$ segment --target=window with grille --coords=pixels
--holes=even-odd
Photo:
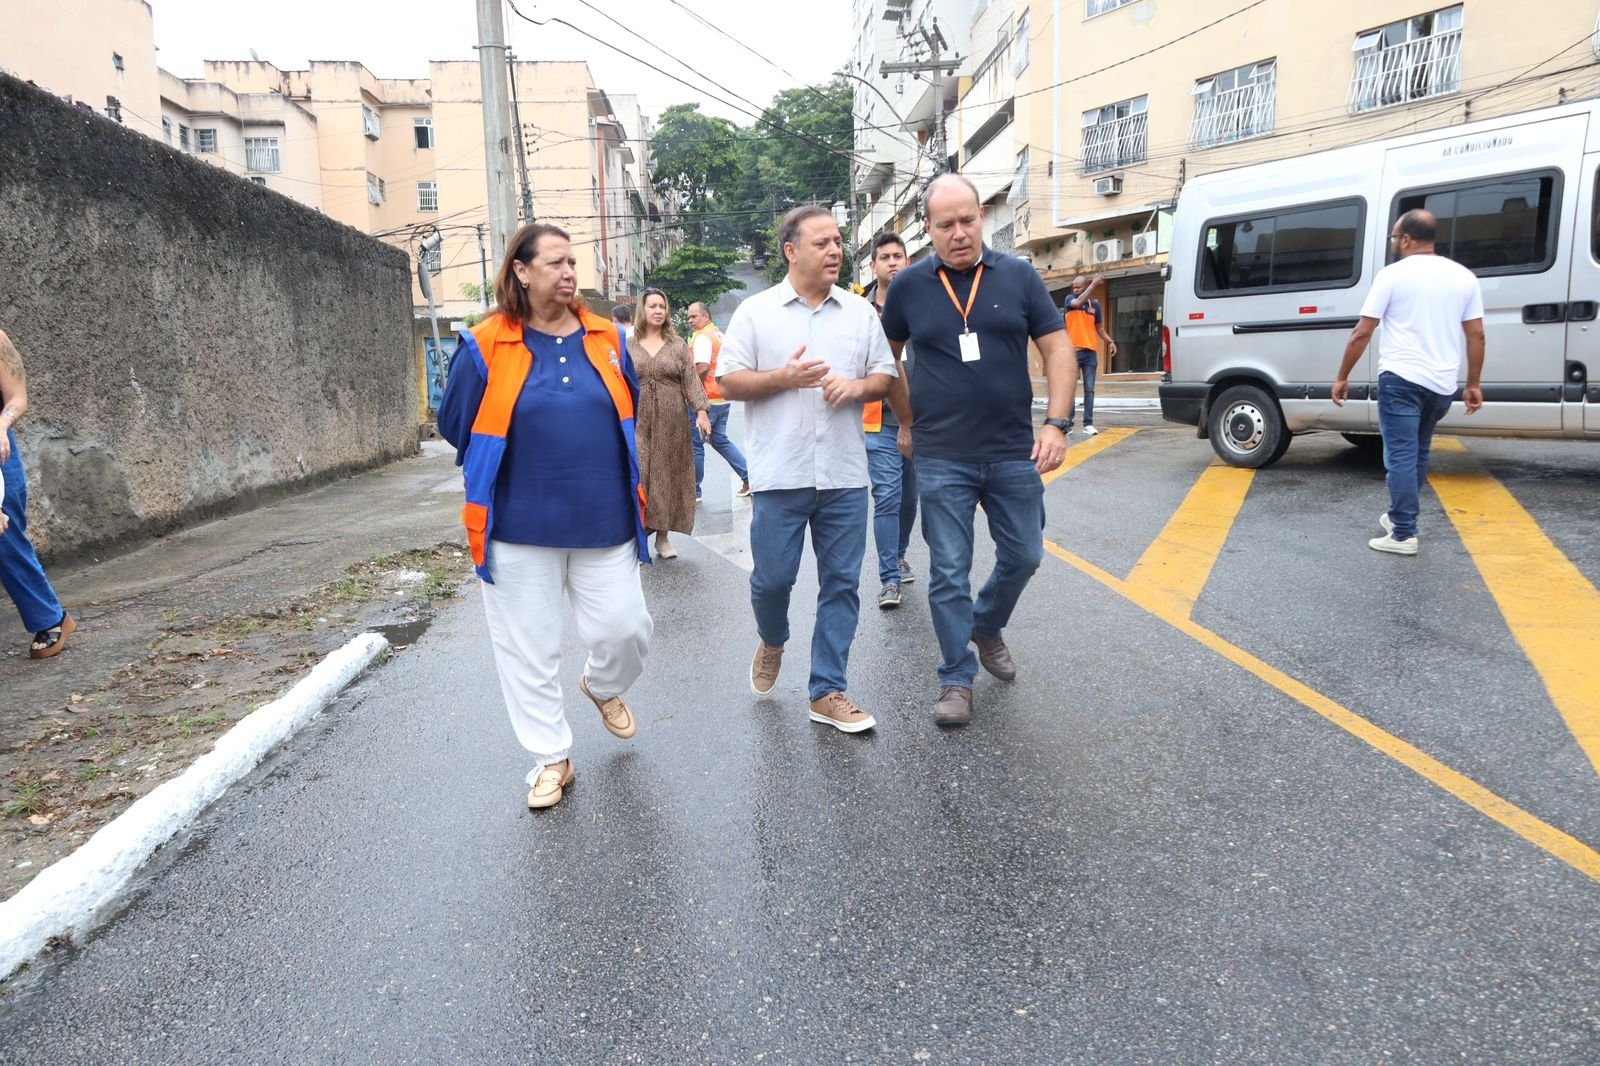
[[[1191,127],[1191,146],[1198,149],[1272,133],[1275,114],[1275,58],[1223,72],[1198,80],[1192,91],[1195,103],[1195,112]]]
[[[162,122],[162,129],[164,142],[170,146],[172,143],[172,124],[170,119],[163,117]]]
[[[1082,119],[1082,143],[1080,157],[1080,170],[1085,174],[1143,163],[1147,152],[1147,97],[1142,96],[1086,111]]]
[[[191,146],[190,129],[188,126],[179,124],[179,143],[181,150],[188,151]]]
[[[216,129],[205,128],[195,130],[195,140],[196,150],[201,153],[215,153],[217,149],[216,142]]]
[[[265,173],[279,173],[280,166],[279,139],[275,137],[267,138],[245,138],[246,170]]]
[[[366,177],[369,203],[373,205],[380,205],[383,201],[383,197],[379,180],[375,175],[368,173]]]
[[[431,118],[418,118],[413,120],[415,147],[419,149],[431,149],[435,147],[434,130]]]
[[[428,181],[426,182],[418,182],[417,187],[418,211],[433,212],[438,210],[438,195],[437,182]]]
[[[1133,0],[1086,0],[1086,9],[1085,18],[1088,19],[1114,10],[1133,2]]]
[[[1352,49],[1355,60],[1348,105],[1353,114],[1455,92],[1460,90],[1463,6],[1457,6],[1405,19],[1357,34]]]
[[[380,137],[380,128],[379,117],[376,111],[368,105],[362,104],[362,119],[364,136],[374,140]]]

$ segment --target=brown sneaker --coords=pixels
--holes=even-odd
[[[560,802],[564,795],[564,789],[572,783],[575,775],[570,757],[559,767],[547,767],[538,774],[528,796],[528,808],[539,809],[551,807]]]
[[[605,728],[615,736],[621,739],[628,739],[634,736],[636,729],[636,724],[630,710],[620,696],[610,698],[603,700],[593,694],[588,685],[586,677],[580,677],[580,689],[594,703],[601,713]]]
[[[758,641],[758,649],[750,669],[750,682],[752,690],[757,696],[764,697],[770,695],[774,689],[780,673],[783,653],[783,647],[772,647]]]
[[[836,691],[812,701],[810,705],[810,721],[833,726],[842,732],[854,733],[872,729],[875,725],[874,719],[852,703],[845,693]]]
[[[1004,641],[999,638],[984,638],[974,636],[974,641],[980,663],[987,672],[1003,681],[1013,681],[1017,675],[1017,667]]]
[[[950,685],[942,687],[939,699],[933,707],[933,716],[936,725],[945,727],[964,726],[970,723],[972,718],[972,690],[966,687]]]

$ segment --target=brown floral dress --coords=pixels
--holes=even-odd
[[[693,430],[685,408],[703,411],[708,407],[707,397],[694,368],[689,347],[680,339],[667,341],[653,357],[630,333],[629,350],[640,384],[640,397],[635,421],[642,483],[646,497],[645,525],[648,530],[692,533],[695,520]]]

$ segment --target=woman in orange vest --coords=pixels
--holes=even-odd
[[[639,376],[638,432],[641,479],[647,501],[645,527],[654,532],[657,557],[670,560],[677,556],[668,539],[669,532],[693,533],[695,518],[694,452],[690,432],[709,437],[708,399],[694,368],[689,349],[673,328],[667,297],[660,289],[646,288],[641,294],[639,319],[630,335],[627,349]],[[691,432],[682,416],[686,407],[694,409],[696,426]]]
[[[589,655],[578,687],[599,711],[604,728],[622,740],[633,736],[636,723],[622,696],[640,675],[653,627],[642,593],[639,564],[648,561],[634,419],[638,385],[614,324],[589,312],[577,298],[576,263],[567,233],[554,226],[534,223],[516,233],[496,281],[497,313],[460,335],[439,413],[439,432],[456,447],[467,494],[462,516],[482,590],[497,670],[515,734],[537,763],[527,777],[529,808],[553,807],[573,778],[572,733],[565,715],[559,672],[563,594],[567,595]]]

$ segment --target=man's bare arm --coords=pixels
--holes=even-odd
[[[1366,350],[1380,320],[1363,315],[1349,336],[1346,347],[1336,379],[1331,391],[1332,402],[1337,406],[1342,406],[1348,396],[1348,377]]]
[[[1481,408],[1483,401],[1480,381],[1482,368],[1485,356],[1486,342],[1483,322],[1481,318],[1463,322],[1466,339],[1467,369],[1467,380],[1463,396],[1466,412],[1471,415]]]

